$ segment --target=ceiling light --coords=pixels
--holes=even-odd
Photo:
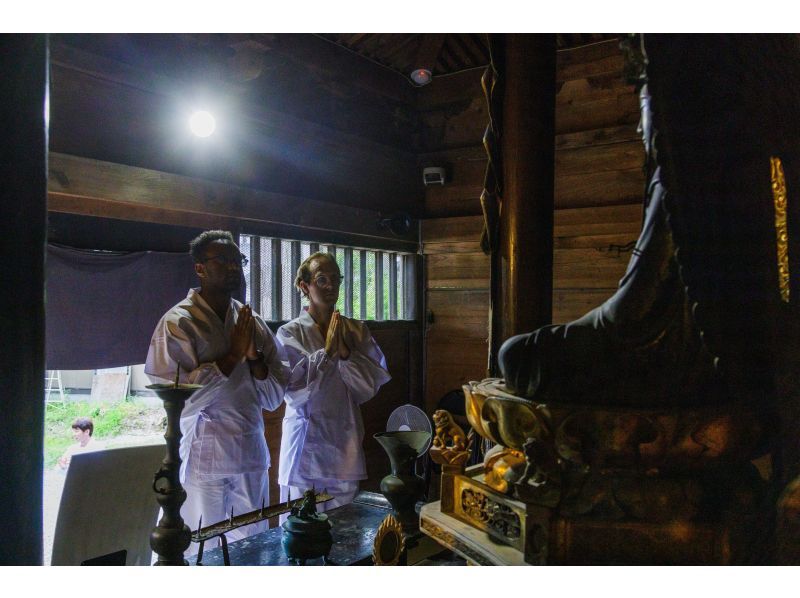
[[[197,137],[208,137],[215,131],[216,125],[214,117],[208,111],[197,111],[190,116],[189,123],[190,129]]]
[[[417,84],[421,86],[430,83],[432,79],[432,75],[431,71],[425,68],[421,68],[413,71],[410,76],[413,81]]]

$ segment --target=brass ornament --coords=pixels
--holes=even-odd
[[[520,517],[509,507],[492,499],[492,497],[475,489],[466,488],[461,491],[461,507],[463,514],[473,521],[492,530],[503,537],[513,541],[521,537],[521,524]]]
[[[526,462],[525,455],[520,451],[513,449],[506,449],[492,454],[487,454],[484,464],[485,473],[484,482],[499,493],[508,494],[512,492],[514,483],[522,477],[526,468]]]
[[[787,190],[781,158],[776,157],[770,157],[771,175],[775,214],[775,223],[777,246],[777,256],[779,280],[779,288],[782,302],[788,303],[790,295],[790,284],[788,250],[787,207]]]
[[[454,422],[450,413],[445,410],[438,410],[432,415],[435,427],[435,433],[430,451],[430,455],[433,461],[441,465],[454,465],[463,466],[469,458],[470,452],[467,447],[469,439],[462,429]]]
[[[543,475],[558,478],[558,472],[570,467],[598,469],[632,467],[643,471],[655,468],[684,468],[688,470],[703,470],[722,464],[750,459],[764,432],[758,413],[758,405],[738,402],[722,406],[639,408],[618,408],[553,402],[546,404],[513,396],[507,390],[501,379],[490,378],[472,384],[468,394],[468,414],[470,410],[469,402],[483,401],[481,416],[482,426],[475,428],[481,436],[504,447],[525,453],[527,446],[539,455],[536,459],[537,470],[527,472],[539,482]],[[537,443],[530,447],[531,439]]]
[[[376,566],[392,566],[397,565],[405,549],[405,538],[400,521],[394,515],[389,514],[382,521],[377,531],[373,544],[373,561]]]

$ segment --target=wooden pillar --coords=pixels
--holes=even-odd
[[[2,240],[3,288],[0,298],[0,418],[3,424],[0,452],[3,474],[0,490],[0,538],[0,565],[41,565],[43,560],[43,514],[44,362],[44,268],[46,233],[47,119],[48,73],[47,42],[46,35],[0,35],[0,115],[0,138],[4,139],[0,147],[0,236]]]
[[[551,322],[552,312],[555,100],[556,38],[551,34],[506,34],[504,38],[504,66],[502,76],[504,91],[501,144],[504,186],[500,230],[500,283],[501,304],[500,334],[495,336],[500,343],[512,335],[531,331]]]

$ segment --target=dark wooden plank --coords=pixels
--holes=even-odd
[[[487,65],[491,62],[488,48],[488,34],[482,33],[463,33],[458,35],[469,52],[473,59],[473,63],[477,65]]]
[[[281,240],[274,238],[271,241],[271,275],[272,321],[280,321],[284,320],[284,316],[282,308],[282,295]]]
[[[437,109],[446,104],[462,101],[466,98],[482,98],[481,79],[483,69],[475,69],[451,76],[434,78],[432,82],[420,90],[417,107],[420,112]]]
[[[457,34],[453,34],[448,37],[448,47],[458,60],[461,68],[468,68],[476,65],[469,53],[465,45],[461,40],[461,35]]]
[[[466,253],[470,254],[477,253],[482,253],[479,239],[476,239],[469,241],[446,243],[427,243],[423,245],[423,251],[425,255],[432,254],[461,253]]]
[[[553,324],[559,324],[566,323],[579,318],[592,309],[600,305],[615,292],[616,288],[601,288],[599,289],[554,289],[553,300]]]
[[[419,37],[423,34],[415,35],[410,35],[406,34],[389,48],[385,49],[383,53],[383,58],[395,64],[402,63],[409,52],[413,50],[413,43],[419,43]],[[404,53],[401,55],[401,51]]]
[[[599,230],[593,229],[592,225],[608,223],[635,223],[637,232],[642,218],[642,206],[641,202],[612,206],[599,206],[571,209],[558,209],[554,211],[555,237],[562,236],[572,236],[583,233],[575,231],[574,227],[582,226],[585,234],[601,234]],[[632,229],[626,228],[611,232],[626,232]]]
[[[468,185],[459,185],[431,186],[426,189],[425,204],[425,213],[428,218],[481,214],[480,196],[483,190],[483,184],[482,179],[480,182]]]
[[[397,320],[397,299],[398,295],[397,282],[397,254],[393,253],[389,253],[389,291],[388,295],[389,299],[389,313],[388,318],[391,320]]]
[[[359,255],[360,265],[360,277],[359,281],[360,303],[360,320],[366,320],[367,316],[367,252],[362,250]]]
[[[628,84],[625,80],[621,71],[560,82],[556,102],[558,107],[562,109],[572,104],[580,104],[607,99],[611,99],[621,96],[636,96],[635,86]]]
[[[432,219],[422,221],[422,240],[423,244],[466,242],[479,240],[483,227],[483,218],[476,216],[463,217]]]
[[[566,150],[590,146],[593,147],[623,142],[634,141],[641,143],[641,136],[637,131],[635,125],[627,125],[615,126],[563,134],[555,136],[555,144],[557,156],[561,150]]]
[[[291,244],[291,271],[292,278],[291,282],[292,286],[291,299],[291,319],[300,316],[301,304],[301,294],[295,289],[293,284],[295,276],[299,268],[301,261],[301,252],[300,243],[294,240]]]
[[[583,288],[587,289],[608,288],[615,288],[625,271],[630,258],[630,252],[619,252],[614,250],[582,249],[554,250],[553,277],[553,284],[555,288]]]
[[[464,146],[448,148],[435,151],[425,152],[418,154],[418,163],[422,166],[440,165],[444,163],[454,163],[462,161],[480,161],[485,165],[487,158],[485,150],[481,144],[472,144]]]
[[[608,73],[621,73],[625,62],[619,48],[616,53],[598,59],[585,62],[577,62],[570,64],[560,64],[557,70],[557,81],[566,81],[600,75]]]
[[[640,117],[638,102],[635,94],[625,94],[583,102],[579,102],[558,106],[556,112],[556,135],[596,129],[626,125],[636,126]]]
[[[569,249],[594,249],[613,250],[613,248],[627,245],[637,240],[638,234],[632,232],[617,233],[594,235],[583,235],[554,238],[554,249],[566,250]]]
[[[432,289],[427,292],[428,300],[428,309],[433,317],[433,321],[429,323],[426,337],[428,342],[444,344],[451,342],[455,345],[466,339],[472,341],[485,341],[488,335],[489,295],[489,290],[438,290]]]
[[[354,285],[353,276],[353,248],[347,247],[344,251],[344,265],[343,280],[344,302],[344,315],[348,317],[353,317],[353,289]]]
[[[254,313],[262,314],[261,298],[262,292],[261,261],[261,248],[262,238],[253,234],[250,238],[251,247],[250,256],[250,303]]]
[[[153,206],[124,203],[109,199],[94,198],[48,191],[48,211],[69,214],[141,222],[174,225],[206,229],[214,229],[231,230],[237,228],[237,221],[232,217],[163,208]]]
[[[638,139],[625,142],[596,146],[587,146],[579,148],[561,150],[555,153],[555,166],[556,178],[575,175],[636,169],[641,169],[644,163],[645,157],[643,144]]]
[[[448,186],[461,185],[482,185],[486,170],[487,159],[485,154],[477,159],[459,159],[443,164],[438,164],[446,167],[446,181],[444,186],[438,185],[433,185],[426,187],[426,194]]]
[[[561,208],[628,203],[634,198],[640,198],[643,192],[644,178],[641,168],[643,161],[643,150],[640,142],[630,141],[602,146],[558,151],[556,155],[555,199],[557,207]],[[461,169],[462,174],[471,176],[472,183],[454,182],[441,186],[431,186],[426,189],[425,207],[428,218],[481,214],[480,197],[483,187],[483,166],[479,169]]]
[[[485,100],[481,95],[477,95],[421,113],[420,116],[423,126],[421,141],[423,151],[437,151],[443,149],[468,146],[480,143],[487,123]]]
[[[555,203],[557,209],[576,208],[630,204],[635,202],[643,197],[644,189],[644,176],[641,168],[633,168],[625,170],[598,172],[575,175],[557,176],[555,180]]]
[[[413,397],[411,389],[416,387],[419,382],[413,379],[409,359],[413,354],[409,347],[409,336],[407,331],[392,329],[372,330],[373,337],[384,353],[392,379],[381,388],[375,397],[361,406],[362,415],[364,423],[364,448],[367,465],[368,479],[360,482],[361,489],[373,490],[377,489],[381,479],[390,472],[388,457],[372,435],[385,431],[388,417],[395,408],[408,403],[420,402]]]
[[[564,176],[602,171],[621,170],[640,167],[644,160],[644,148],[633,125],[628,125],[562,135],[557,137],[556,166],[556,176]],[[430,162],[446,162],[448,171],[447,181],[444,186],[434,185],[426,188],[426,201],[435,201],[444,196],[459,195],[465,197],[479,197],[486,169],[486,159],[457,159],[451,163],[445,161],[457,156],[456,152],[442,152]]]
[[[417,266],[422,262],[422,256],[411,254],[405,254],[403,257],[403,286],[404,290],[403,307],[403,318],[410,320],[417,318],[418,305],[422,304],[423,283],[422,278],[417,276],[417,272],[422,268]]]
[[[390,239],[390,233],[379,231],[375,224],[380,213],[376,211],[330,204],[325,202],[254,190],[202,179],[174,175],[163,172],[49,152],[48,195],[61,197],[65,202],[60,209],[49,204],[49,209],[120,218],[117,212],[143,207],[185,213],[187,218],[198,220],[198,214],[210,218],[229,218],[233,216],[240,220],[261,223],[286,225],[309,231],[331,231],[363,236],[365,244],[370,245],[370,239]],[[108,206],[98,200],[123,203],[125,208],[102,214],[81,211],[81,203],[85,201],[96,206]]]
[[[429,255],[426,261],[427,265],[427,272],[428,288],[450,288],[475,289],[488,288],[489,272],[489,257],[481,253],[473,254],[439,254]]]
[[[382,252],[375,252],[375,319],[379,321],[384,320],[384,297],[383,254]]]
[[[438,56],[441,51],[448,34],[440,33],[427,33],[420,36],[420,41],[414,60],[415,68],[426,68],[433,71]]]
[[[441,397],[451,390],[460,389],[462,385],[474,380],[480,380],[486,377],[486,367],[488,351],[488,345],[484,343],[461,343],[457,348],[451,345],[430,347],[427,354],[427,371],[425,395],[425,408],[428,413],[432,413]],[[449,363],[442,363],[445,358]]]

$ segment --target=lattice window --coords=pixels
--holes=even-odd
[[[334,255],[342,273],[342,284],[336,308],[344,315],[364,320],[400,320],[413,318],[408,307],[413,305],[413,285],[406,284],[409,278],[413,279],[413,254],[386,252],[346,246],[305,242],[250,235],[240,235],[241,252],[250,260],[244,271],[247,288],[246,299],[260,315],[271,321],[286,321],[298,316],[306,301],[294,286],[295,276],[300,263],[315,251],[324,251]]]

